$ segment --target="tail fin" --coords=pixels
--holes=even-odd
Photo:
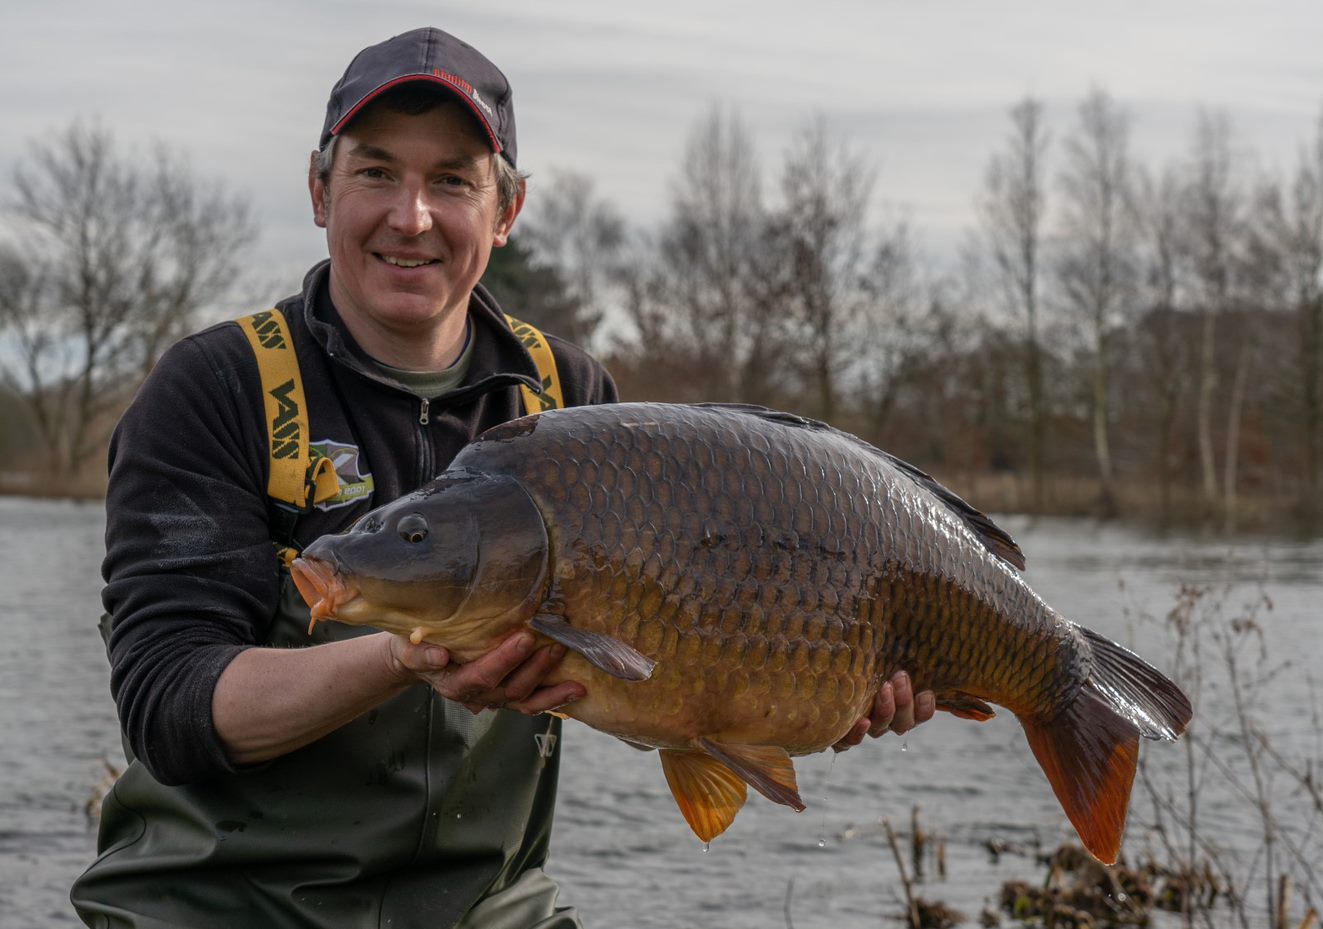
[[[1184,730],[1193,713],[1188,700],[1175,684],[1128,650],[1089,630],[1079,627],[1092,649],[1095,669],[1070,705],[1052,719],[1021,718],[1029,744],[1086,848],[1105,865],[1114,863],[1119,854],[1132,784],[1137,766],[1139,737],[1174,739]]]

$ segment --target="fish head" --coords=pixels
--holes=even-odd
[[[522,485],[512,478],[459,469],[446,472],[417,491],[366,514],[343,533],[320,537],[290,564],[293,581],[311,609],[312,624],[325,619],[379,628],[447,646],[461,658],[466,652],[480,653],[531,617],[546,588],[548,539],[542,515]]]

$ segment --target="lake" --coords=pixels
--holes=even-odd
[[[915,804],[925,829],[944,841],[947,878],[938,880],[931,865],[918,893],[963,910],[972,926],[1009,878],[1041,882],[1044,871],[1025,853],[991,857],[988,841],[1050,849],[1073,836],[1013,717],[1004,713],[983,725],[943,715],[903,738],[890,735],[837,756],[826,754],[796,762],[807,811],[797,815],[754,794],[732,828],[704,851],[676,811],[656,758],[572,722],[565,727],[562,786],[549,870],[563,885],[562,901],[578,905],[589,927],[824,927],[875,926],[902,908],[900,882],[878,819],[889,816],[905,840]],[[67,901],[67,887],[93,856],[94,831],[84,807],[104,773],[104,759],[123,763],[104,655],[97,632],[103,523],[100,505],[0,497],[0,587],[6,594],[7,647],[0,654],[0,928],[78,926]],[[999,519],[1023,547],[1033,587],[1066,616],[1139,650],[1163,668],[1176,650],[1163,619],[1190,584],[1208,588],[1199,612],[1217,630],[1251,616],[1263,634],[1248,632],[1236,655],[1248,713],[1263,726],[1272,748],[1290,762],[1321,764],[1318,670],[1323,664],[1323,541],[1151,532],[1081,519]],[[1263,869],[1261,818],[1240,791],[1253,783],[1230,689],[1223,686],[1216,640],[1208,638],[1200,660],[1206,679],[1196,702],[1197,766],[1203,839],[1258,895]],[[1323,821],[1287,774],[1269,768],[1264,792],[1283,825],[1276,854],[1323,857]],[[1180,745],[1144,743],[1149,772],[1159,791],[1184,789],[1186,754]],[[1148,825],[1160,813],[1137,783],[1125,851],[1133,859],[1157,841]],[[1321,889],[1306,884],[1297,891],[1323,901]]]

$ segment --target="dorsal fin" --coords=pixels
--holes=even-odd
[[[854,435],[838,430],[823,422],[750,404],[716,403],[701,403],[699,407],[743,413],[789,426],[833,433],[885,459],[895,468],[935,496],[967,525],[990,552],[1020,570],[1026,567],[1025,558],[1017,543],[985,514],[972,506],[922,470],[889,453],[877,448]]]
[[[893,455],[874,448],[861,440],[857,441],[888,459],[893,465],[935,496],[965,522],[989,551],[1018,569],[1024,570],[1026,566],[1025,558],[1017,543],[985,514],[968,503],[922,470]]]

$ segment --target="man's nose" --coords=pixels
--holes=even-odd
[[[402,187],[392,207],[388,220],[391,228],[402,235],[415,236],[428,231],[432,225],[430,206],[423,190],[418,187],[408,185]]]

